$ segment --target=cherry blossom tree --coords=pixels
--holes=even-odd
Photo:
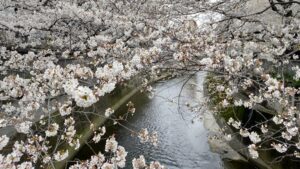
[[[209,31],[209,36],[204,36],[200,46],[204,46],[202,54],[207,56],[198,62],[194,59],[195,66],[204,65],[206,70],[214,73],[215,77],[211,80],[210,93],[216,106],[214,111],[226,113],[231,110],[233,113],[227,122],[237,133],[241,137],[250,142],[248,148],[250,156],[255,159],[259,157],[259,149],[264,150],[270,149],[277,151],[278,157],[270,162],[280,161],[286,157],[296,161],[299,156],[299,115],[299,14],[299,1],[271,1],[219,1],[212,3],[208,3],[203,6],[212,13],[218,13],[221,17],[215,22],[210,24],[214,31]],[[239,108],[248,109],[246,118],[239,118],[234,108]],[[254,119],[255,116],[260,118]]]
[[[299,108],[298,106],[300,69],[299,64],[299,25],[299,2],[291,0],[262,0],[259,8],[250,7],[254,0],[216,0],[212,1],[180,0],[52,0],[7,0],[0,2],[0,71],[1,126],[0,148],[3,152],[0,157],[0,165],[4,168],[29,168],[39,165],[55,168],[55,163],[69,158],[69,147],[76,150],[82,145],[78,136],[80,117],[84,117],[88,122],[90,114],[96,115],[95,103],[101,102],[101,98],[114,91],[116,87],[137,76],[143,78],[145,90],[152,91],[147,82],[163,72],[175,75],[205,71],[212,73],[218,84],[211,83],[211,87],[216,89],[210,95],[219,97],[215,103],[215,111],[221,112],[232,107],[242,107],[253,110],[265,119],[250,126],[234,116],[228,119],[228,124],[235,128],[242,137],[249,138],[251,144],[247,145],[250,154],[254,159],[259,157],[258,147],[270,147],[281,153],[283,157],[291,155],[299,158]],[[99,152],[84,162],[77,161],[71,168],[124,168],[127,152],[115,139],[113,135],[106,139],[105,152]],[[159,162],[146,163],[143,155],[133,160],[133,168],[164,168]],[[144,142],[157,143],[157,133],[143,129],[136,135]],[[89,123],[90,129],[94,134],[92,141],[98,143],[105,134],[105,127],[95,128],[93,123]],[[114,110],[108,106],[100,117],[111,118]],[[134,114],[134,103],[128,103],[128,112]],[[20,139],[14,139],[15,133],[21,135]],[[268,112],[272,117],[265,117]],[[119,119],[111,119],[117,123]],[[65,149],[60,145],[68,145]],[[109,157],[104,156],[109,153]]]

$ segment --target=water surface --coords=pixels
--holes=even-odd
[[[198,117],[196,113],[192,112],[187,108],[186,103],[193,105],[196,103],[200,102],[203,96],[202,91],[202,85],[204,74],[199,74],[195,76],[179,78],[158,83],[154,85],[155,91],[155,96],[151,99],[141,96],[132,100],[136,106],[136,112],[134,116],[128,119],[128,123],[125,124],[137,130],[142,128],[146,128],[150,131],[157,131],[159,138],[159,142],[157,147],[149,144],[141,143],[138,138],[131,136],[130,131],[124,128],[119,128],[114,132],[120,145],[124,146],[128,152],[127,163],[128,168],[131,168],[131,160],[140,155],[144,155],[147,161],[147,162],[157,160],[170,169],[191,169],[195,168],[200,169],[217,169],[222,168],[222,162],[218,154],[212,153],[207,142],[208,131],[204,127],[202,122]]]

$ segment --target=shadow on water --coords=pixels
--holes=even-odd
[[[107,136],[114,134],[120,145],[124,146],[128,152],[126,168],[130,169],[132,159],[141,155],[145,156],[147,162],[154,161],[158,161],[170,169],[219,169],[223,168],[234,169],[247,169],[247,164],[234,162],[222,161],[219,155],[211,152],[207,140],[208,131],[204,128],[201,120],[195,120],[195,114],[182,105],[188,102],[190,105],[197,104],[199,100],[203,99],[202,86],[204,74],[198,74],[187,82],[180,95],[180,99],[178,99],[179,93],[187,78],[178,78],[158,83],[154,85],[156,92],[155,96],[150,100],[145,94],[138,93],[130,100],[135,104],[136,112],[134,116],[130,117],[124,125],[136,131],[146,128],[151,132],[156,131],[159,137],[159,142],[157,147],[146,143],[141,143],[137,137],[132,136],[130,131],[120,126],[114,125],[109,120],[105,126],[109,126],[107,132]],[[85,160],[96,152],[104,152],[104,141],[97,144],[90,144],[90,146],[85,145],[80,151],[74,159]],[[116,116],[127,112],[127,108],[124,104],[116,113]],[[181,105],[179,110],[178,105]]]

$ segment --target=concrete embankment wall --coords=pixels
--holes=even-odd
[[[143,89],[143,86],[140,78],[135,78],[131,80],[131,84],[124,88],[119,88],[115,89],[117,90],[115,94],[104,97],[104,98],[100,99],[99,103],[96,103],[94,108],[95,108],[98,115],[92,116],[94,117],[89,119],[92,121],[90,122],[94,124],[94,128],[98,128],[104,125],[104,123],[111,117],[105,117],[104,113],[106,108],[110,107],[111,108],[116,111],[117,110],[123,105],[128,103],[129,102],[131,97],[132,97]],[[69,155],[65,160],[58,162],[54,164],[56,169],[64,168],[66,164],[66,162],[72,160],[74,157],[85,144],[92,136],[94,132],[95,131],[91,130],[89,124],[82,126],[81,130],[79,131],[81,136],[79,140],[80,144],[80,148],[76,150],[73,148],[68,146],[67,144],[62,147],[65,147],[63,148],[68,150],[69,154]],[[166,74],[151,80],[150,84],[168,77],[170,75]]]

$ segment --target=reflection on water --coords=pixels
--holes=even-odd
[[[187,109],[184,103],[189,103],[193,105],[200,103],[203,99],[202,85],[204,78],[204,74],[200,73],[190,78],[188,77],[179,78],[157,83],[154,87],[156,91],[154,98],[150,99],[143,94],[137,94],[130,100],[135,104],[136,112],[134,116],[127,119],[128,120],[124,125],[136,131],[146,128],[151,132],[156,131],[159,137],[159,142],[157,147],[146,143],[141,143],[137,137],[133,137],[128,129],[119,126],[115,126],[108,122],[105,126],[110,126],[107,131],[107,135],[114,134],[120,145],[124,146],[128,152],[126,169],[131,169],[131,162],[134,157],[145,156],[147,162],[154,161],[158,161],[164,165],[169,169],[239,169],[254,169],[245,163],[226,161],[222,161],[219,155],[211,152],[207,140],[208,130],[204,128],[203,123],[195,114]],[[103,148],[106,142],[102,141],[96,144],[85,145],[76,156],[74,159],[79,159],[83,160],[100,151],[104,152]],[[128,110],[124,104],[115,114],[122,114]]]
[[[143,154],[148,162],[154,160],[158,160],[168,168],[173,169],[179,168],[188,169],[198,168],[201,169],[214,169],[223,168],[220,159],[218,155],[210,152],[208,143],[207,142],[207,134],[208,134],[201,121],[197,120],[192,122],[196,114],[187,110],[183,104],[200,101],[202,93],[198,84],[203,80],[202,73],[198,75],[193,77],[186,83],[188,77],[170,80],[170,81],[160,83],[155,85],[156,95],[151,100],[146,98],[142,99],[134,100],[137,112],[133,117],[128,120],[128,125],[138,130],[142,128],[146,128],[150,131],[158,131],[159,143],[157,147],[150,145],[140,143],[137,138],[130,136],[130,132],[124,128],[120,128],[115,132],[118,142],[125,147],[128,152],[128,166],[131,166],[131,159]],[[181,90],[180,101],[181,106],[180,111],[178,105],[178,97]],[[182,89],[183,84],[186,86]]]

